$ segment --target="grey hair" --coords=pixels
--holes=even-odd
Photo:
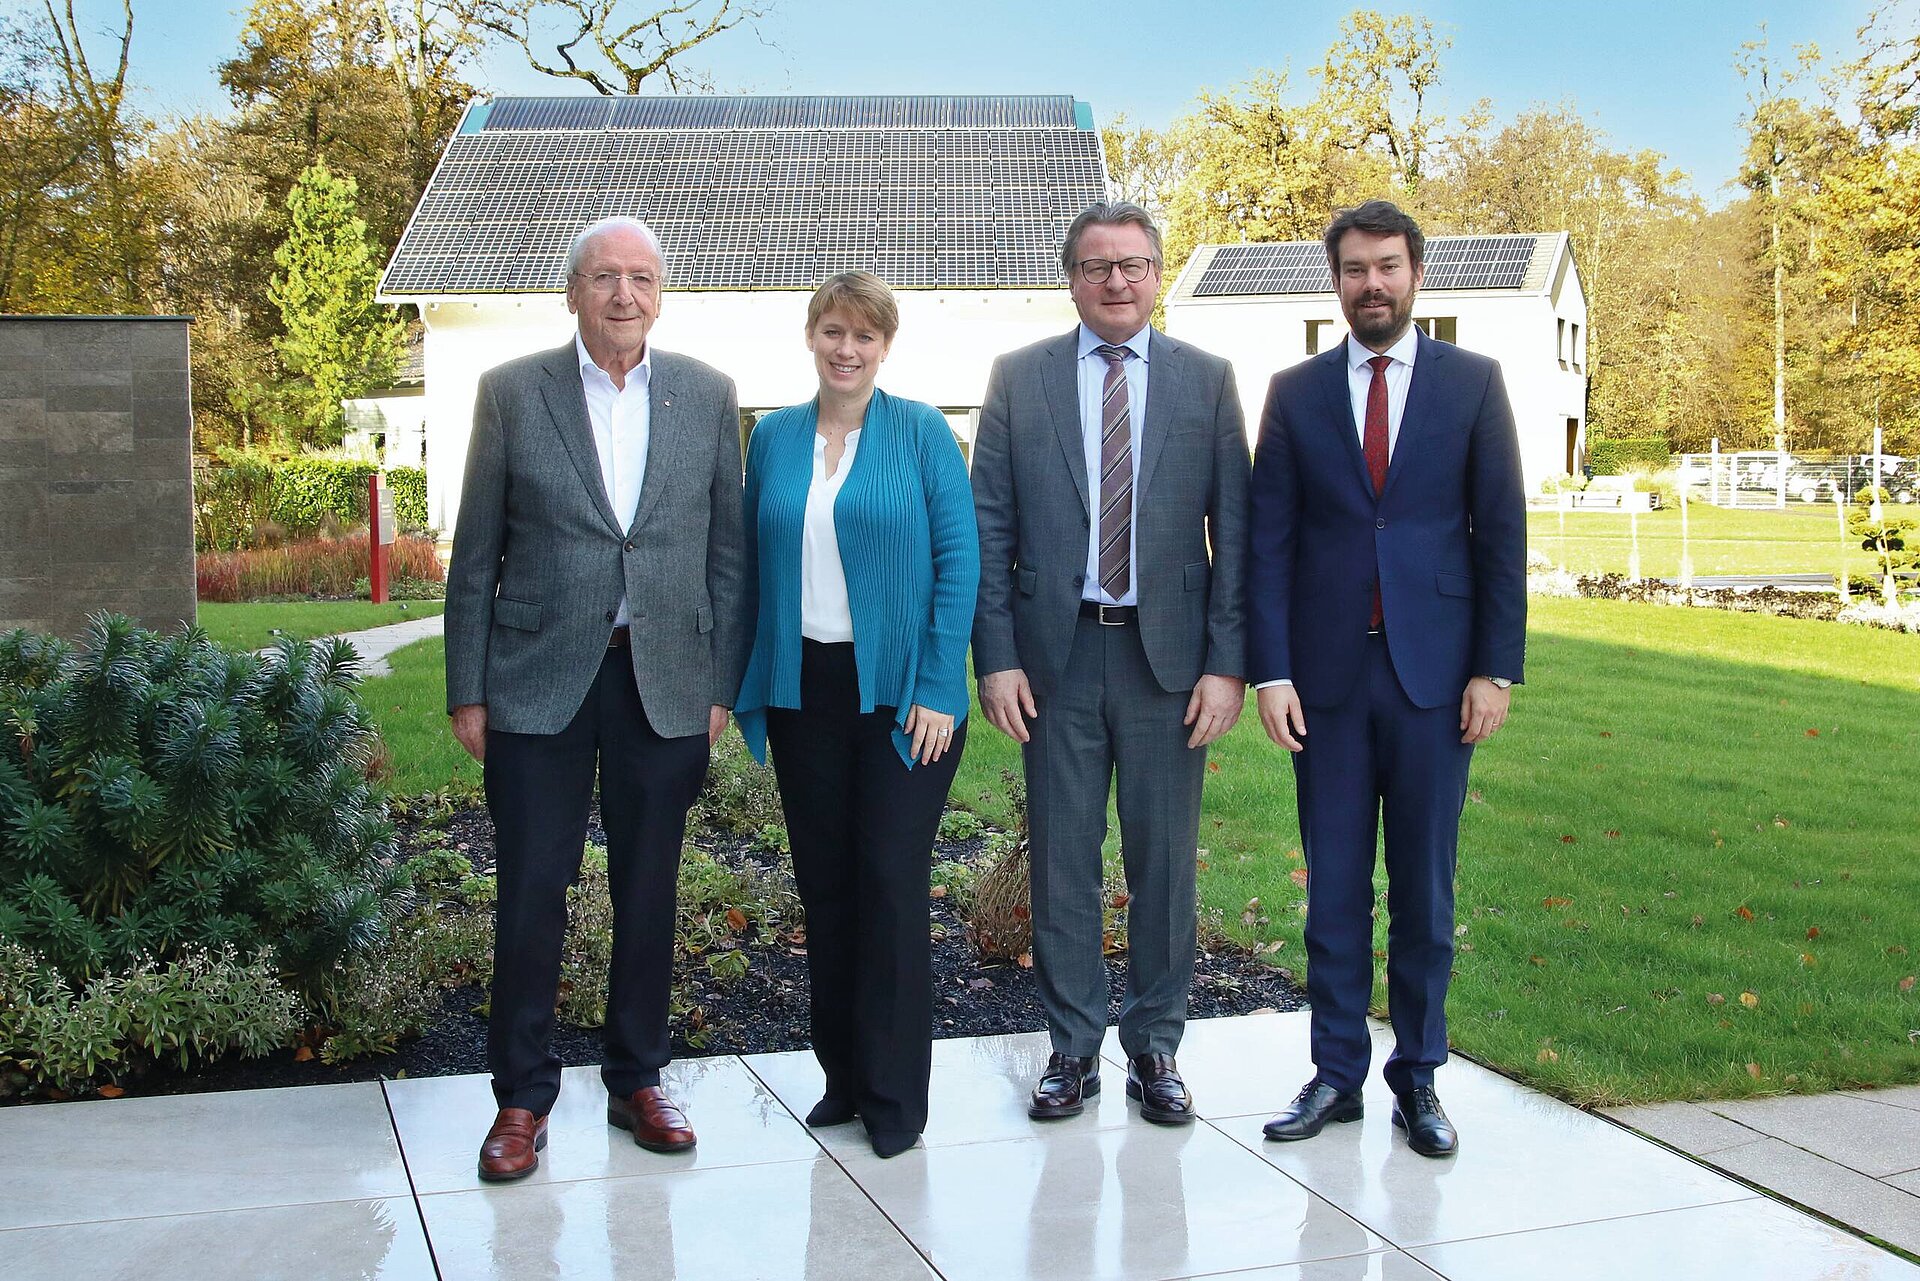
[[[1087,228],[1094,225],[1136,225],[1144,231],[1151,243],[1153,260],[1157,268],[1163,264],[1163,249],[1161,235],[1150,214],[1141,206],[1131,201],[1114,201],[1092,205],[1075,218],[1068,229],[1061,252],[1061,264],[1067,279],[1072,280],[1078,239]]]
[[[620,216],[604,218],[587,225],[577,232],[570,243],[565,262],[566,274],[570,277],[577,273],[581,259],[589,242],[599,235],[617,230],[627,230],[639,234],[648,244],[661,262],[663,277],[665,272],[665,255],[659,236],[650,226],[636,218]]]

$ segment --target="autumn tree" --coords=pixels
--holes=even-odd
[[[289,235],[274,257],[280,269],[271,282],[270,297],[281,317],[285,332],[273,342],[275,350],[292,377],[285,388],[286,401],[295,411],[302,444],[338,444],[344,424],[342,400],[390,382],[399,359],[404,328],[390,309],[375,301],[380,265],[368,240],[366,224],[355,212],[356,185],[351,177],[333,175],[322,161],[301,174],[288,198]]]
[[[44,46],[28,31],[9,24],[0,28],[0,311],[31,310],[37,300],[32,273],[48,252],[58,189],[66,186],[87,155],[87,140],[67,110],[41,55]]]
[[[462,11],[472,22],[519,47],[534,70],[556,78],[582,82],[601,95],[637,94],[652,81],[663,81],[670,92],[711,90],[711,81],[687,66],[686,55],[708,41],[744,25],[751,28],[767,11],[731,0],[682,0],[661,4],[656,0],[472,0],[465,0]]]

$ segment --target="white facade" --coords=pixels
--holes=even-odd
[[[981,405],[991,363],[998,354],[1070,330],[1078,321],[1069,295],[1063,289],[903,290],[896,292],[901,318],[899,332],[877,382],[885,391],[941,406],[964,440],[971,442],[970,411]],[[477,380],[484,371],[517,356],[558,346],[574,333],[574,320],[558,293],[417,298],[426,327],[426,426],[428,519],[445,540],[451,537],[457,513]],[[818,380],[803,337],[809,291],[760,290],[747,292],[667,292],[650,339],[661,348],[705,361],[734,378],[743,409],[764,411],[804,401],[815,395]]]
[[[1577,471],[1584,460],[1588,363],[1588,323],[1586,301],[1565,233],[1542,237],[1528,282],[1514,289],[1423,289],[1415,304],[1415,319],[1428,333],[1499,360],[1516,417],[1528,493],[1536,492],[1548,477]],[[1336,295],[1330,292],[1194,297],[1194,283],[1210,258],[1208,245],[1196,253],[1169,296],[1165,309],[1168,333],[1231,360],[1246,413],[1250,439],[1256,437],[1267,385],[1271,375],[1343,340],[1347,330]]]

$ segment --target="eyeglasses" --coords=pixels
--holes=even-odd
[[[637,294],[650,292],[658,285],[657,277],[650,273],[644,272],[631,273],[603,272],[587,275],[575,271],[574,276],[584,279],[596,293],[611,294],[617,290],[621,281],[625,281]]]
[[[1145,279],[1154,262],[1150,257],[1135,256],[1119,260],[1089,259],[1082,260],[1076,264],[1077,270],[1087,282],[1097,284],[1107,282],[1114,269],[1118,268],[1124,280],[1130,283],[1137,283]]]

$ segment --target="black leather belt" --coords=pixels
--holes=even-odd
[[[608,641],[608,649],[629,649],[631,645],[630,627],[626,625],[620,625],[613,629]]]
[[[1122,626],[1134,624],[1137,620],[1137,609],[1133,606],[1110,605],[1082,600],[1079,611],[1081,617],[1093,620],[1104,626]]]

